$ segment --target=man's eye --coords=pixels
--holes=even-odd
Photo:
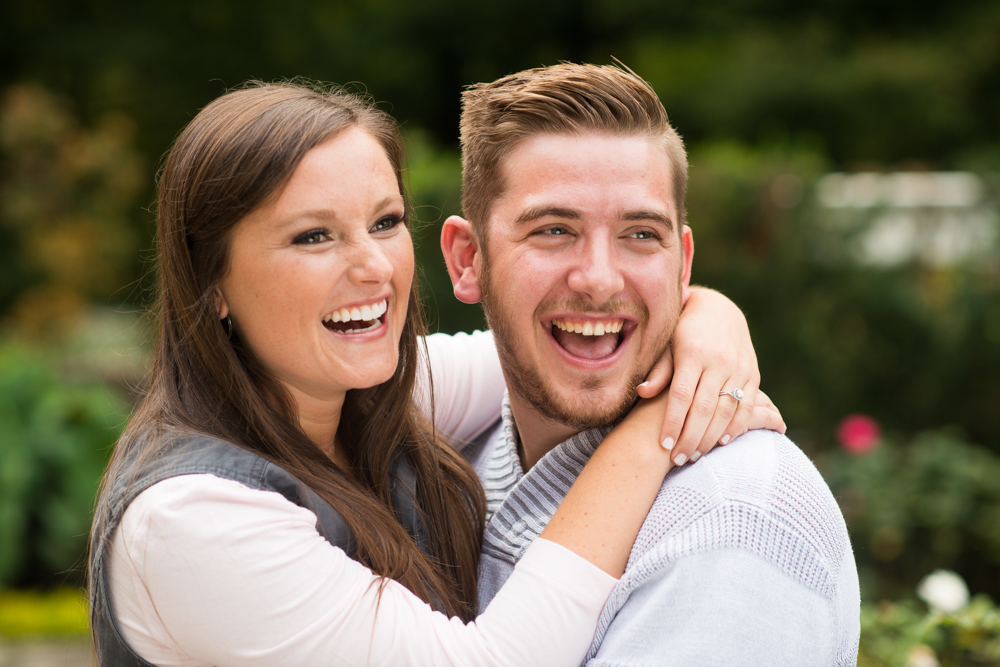
[[[656,238],[656,234],[650,230],[640,230],[629,234],[629,238],[633,238],[641,240],[645,240],[652,239]]]
[[[292,244],[317,244],[323,242],[329,238],[327,230],[321,229],[315,229],[303,233],[295,237]]]
[[[388,215],[381,218],[370,228],[370,232],[388,231],[400,224],[405,224],[406,220],[405,215]]]
[[[567,229],[563,227],[551,227],[539,231],[540,234],[556,236],[568,234],[569,233]]]

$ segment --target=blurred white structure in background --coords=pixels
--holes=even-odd
[[[996,202],[990,202],[982,177],[968,172],[916,172],[833,174],[824,175],[817,183],[816,190],[824,230],[841,240],[843,252],[859,264],[888,268],[915,261],[937,268],[965,264],[992,263],[997,257],[998,217]]]

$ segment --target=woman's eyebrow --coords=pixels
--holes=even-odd
[[[293,224],[308,220],[316,220],[321,221],[336,220],[338,216],[336,208],[332,207],[321,207],[306,209],[300,211],[296,211],[285,217],[282,221],[283,224]],[[373,211],[378,211],[395,204],[403,205],[404,201],[402,195],[389,195],[378,201],[371,209]]]

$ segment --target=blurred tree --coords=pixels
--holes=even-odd
[[[20,333],[31,338],[50,337],[67,331],[92,300],[106,300],[121,289],[137,256],[136,235],[128,215],[148,176],[142,160],[130,146],[136,125],[125,115],[108,111],[93,130],[80,127],[63,102],[39,86],[16,86],[7,90],[0,102],[0,224],[11,243],[3,251],[14,268],[0,297],[0,307]]]
[[[617,56],[654,83],[680,130],[692,145],[714,137],[754,143],[776,134],[815,136],[838,165],[918,160],[948,166],[980,155],[998,168],[1000,158],[1000,6],[989,0],[965,0],[959,3],[835,0],[808,3],[774,0],[664,3],[652,0],[552,0],[545,2],[468,3],[461,0],[291,0],[278,4],[257,0],[186,0],[160,5],[104,0],[9,0],[0,7],[0,85],[32,80],[66,93],[92,119],[111,109],[123,109],[143,127],[139,148],[148,156],[158,156],[190,115],[224,89],[248,79],[304,76],[343,83],[361,81],[377,99],[390,101],[396,117],[429,130],[437,143],[455,145],[460,87],[525,68],[569,59],[604,63]]]

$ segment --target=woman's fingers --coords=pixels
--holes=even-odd
[[[711,369],[702,369],[696,366],[676,369],[674,383],[684,380],[676,389],[672,382],[665,423],[665,430],[680,429],[680,434],[676,438],[673,459],[676,465],[681,465],[690,460],[697,460],[701,455],[710,450],[722,435],[723,431],[731,421],[736,410],[735,402],[725,402],[719,392],[727,376]],[[686,416],[680,413],[683,407],[687,407]],[[712,443],[702,448],[702,442]],[[674,400],[675,392],[679,400]]]
[[[743,398],[739,402],[730,394],[722,394],[719,398],[720,403],[696,450],[688,457],[691,462],[697,461],[703,454],[707,453],[717,445],[725,445],[749,430],[768,429],[784,434],[786,427],[777,408],[766,394],[757,388],[758,380],[754,379],[746,382],[743,388]],[[737,386],[738,382],[732,382],[726,385],[729,389],[719,391],[730,391]],[[727,403],[736,405],[731,412],[726,406]]]
[[[757,402],[753,410],[747,426],[747,430],[761,429],[768,429],[776,431],[783,434],[786,432],[786,426],[778,408],[774,405],[770,398],[762,391],[757,391]]]
[[[738,402],[730,395],[718,395],[719,403],[692,456],[691,460],[695,461],[702,455],[708,452],[718,444],[725,444],[731,440],[730,432],[737,428],[744,428],[740,425],[745,423],[749,417],[749,412],[743,405],[753,400],[754,391],[750,383],[745,382],[744,387],[740,387],[744,392],[744,399]],[[723,386],[730,387],[735,387],[737,382],[731,381]],[[746,418],[742,417],[746,413]]]
[[[675,369],[671,380],[667,398],[667,406],[660,437],[660,441],[665,449],[672,450],[676,448],[686,421],[689,417],[689,412],[697,390],[702,369],[700,364],[686,363]],[[685,461],[690,455],[690,450],[685,453]]]
[[[760,375],[754,375],[742,387],[738,387],[735,383],[731,386],[726,386],[721,391],[731,392],[737,388],[741,388],[744,396],[738,401],[730,394],[720,396],[720,400],[735,404],[735,412],[729,423],[723,427],[723,431],[717,440],[702,443],[703,447],[707,447],[707,451],[717,443],[724,445],[748,430],[752,415],[760,397],[759,387]]]
[[[644,382],[639,385],[636,390],[639,396],[643,398],[651,398],[658,395],[667,385],[670,381],[673,373],[673,356],[672,349],[668,346],[666,350],[650,371]],[[663,438],[666,436],[661,436],[661,443]]]

